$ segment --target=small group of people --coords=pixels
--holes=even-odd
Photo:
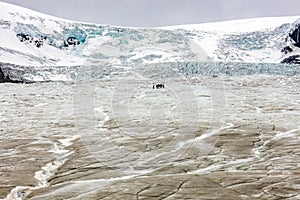
[[[164,83],[160,83],[156,84],[153,84],[153,89],[158,89],[165,88]]]

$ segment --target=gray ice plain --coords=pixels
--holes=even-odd
[[[50,16],[2,2],[0,2],[0,36],[5,39],[0,39],[0,199],[13,200],[38,199],[113,199],[272,199],[300,200],[300,75],[300,58],[299,16],[248,19],[202,24],[152,28],[133,28],[75,22]],[[153,89],[153,85],[165,85],[159,89]],[[30,84],[16,84],[24,81]]]
[[[229,71],[234,74],[236,70],[227,70],[226,74],[217,66],[219,73],[213,76],[192,74],[196,70],[180,71],[169,70],[160,75],[158,66],[132,70],[129,74],[94,80],[81,80],[70,82],[58,82],[10,85],[10,83],[0,85],[1,93],[6,93],[1,98],[1,122],[7,125],[1,129],[1,198],[12,199],[299,199],[300,186],[299,181],[300,123],[300,95],[299,91],[300,79],[297,67],[283,66],[278,70],[277,65],[268,67],[274,72],[252,74],[253,69],[244,74],[228,75]],[[152,83],[164,81],[165,89],[152,89]],[[265,66],[254,65],[261,70]]]

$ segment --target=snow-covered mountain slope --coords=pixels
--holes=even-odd
[[[203,47],[211,58],[216,61],[241,62],[250,62],[256,63],[260,62],[273,63],[279,63],[283,56],[284,56],[280,50],[285,46],[286,42],[285,40],[290,32],[299,21],[299,16],[293,16],[289,17],[278,17],[258,18],[238,20],[190,25],[164,27],[171,30],[182,30],[183,33],[195,41],[202,47]]]
[[[135,64],[186,61],[214,61],[237,62],[252,62],[279,63],[286,55],[280,51],[288,43],[285,39],[298,21],[299,17],[282,17],[249,19],[193,25],[186,25],[156,28],[131,28],[75,22],[54,17],[6,3],[0,2],[0,52],[0,62],[33,66],[71,66],[103,62],[115,64]]]
[[[197,57],[197,53],[202,51],[196,49],[196,52],[190,47],[193,46],[188,38],[176,31],[172,31],[157,29],[129,28],[74,22],[53,17],[5,3],[0,3],[0,35],[3,38],[0,43],[0,61],[23,65],[79,65],[89,63],[107,62],[120,63],[143,63],[177,61],[185,59],[198,60],[207,60],[208,58]]]

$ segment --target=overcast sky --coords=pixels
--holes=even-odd
[[[285,16],[300,15],[300,0],[2,0],[2,1],[29,8],[41,12],[63,18],[80,21],[104,24],[108,24],[128,26],[157,26],[183,24],[191,24],[204,22],[219,21],[253,17],[276,16]]]

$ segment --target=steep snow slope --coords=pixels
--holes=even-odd
[[[55,47],[48,45],[44,45],[43,48],[34,48],[35,46],[26,42],[21,43],[16,35],[20,33],[24,33],[35,37],[39,36],[43,34],[48,35],[54,35],[63,31],[62,26],[68,22],[57,18],[46,15],[23,8],[9,4],[1,2],[0,5],[0,34],[2,39],[0,41],[0,56],[1,62],[5,62],[24,65],[55,64],[59,62],[62,64],[71,64],[79,61],[77,58],[69,55],[66,51],[58,51]],[[65,58],[62,63],[61,57]]]
[[[273,63],[279,63],[284,55],[279,51],[285,46],[286,41],[285,40],[290,32],[299,21],[299,16],[292,16],[290,17],[275,17],[259,18],[236,20],[201,24],[164,27],[166,29],[177,31],[181,30],[187,36],[195,41],[202,47],[203,47],[211,58],[216,61],[243,62],[251,62],[256,63],[260,62]]]
[[[206,57],[197,57],[197,53],[202,49],[194,51],[191,47],[191,42],[181,34],[173,31],[163,30],[158,29],[128,28],[103,25],[99,25],[69,21],[45,15],[26,9],[4,3],[0,3],[0,35],[4,38],[0,43],[0,58],[2,62],[24,65],[78,65],[82,64],[103,62],[126,63],[145,63],[175,61],[179,61],[183,59],[198,60],[207,60]],[[67,41],[71,38],[75,38],[81,44],[73,45]],[[37,43],[42,45],[37,48]]]
[[[131,28],[75,22],[50,16],[6,3],[0,2],[0,34],[2,38],[0,42],[0,62],[33,66],[71,66],[96,63],[129,64],[136,64],[187,61],[215,61],[238,62],[266,62],[279,63],[285,55],[279,51],[286,45],[285,38],[297,22],[298,17],[259,18],[202,24],[155,28]]]

